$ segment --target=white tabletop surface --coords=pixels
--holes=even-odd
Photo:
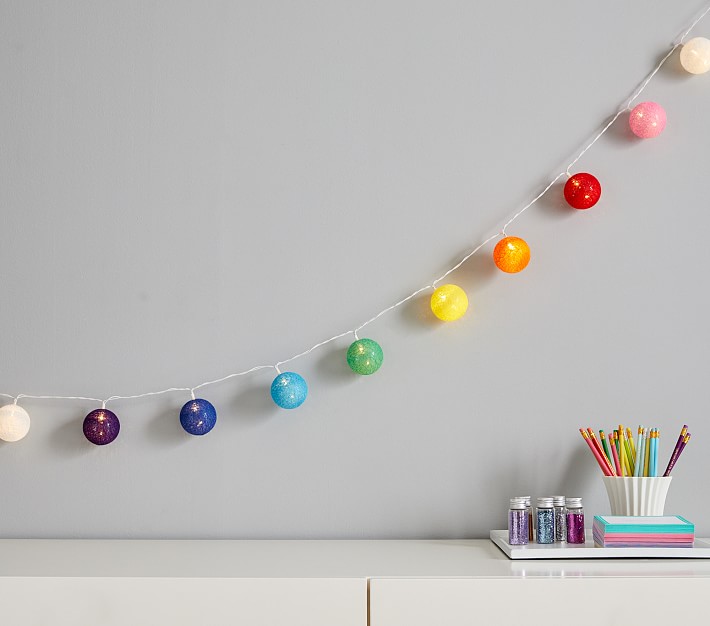
[[[63,577],[264,578],[494,577],[666,577],[710,577],[710,560],[670,559],[643,559],[511,561],[489,540],[279,540],[241,541],[237,540],[16,540],[0,540],[0,577]]]

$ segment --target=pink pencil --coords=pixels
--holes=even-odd
[[[588,445],[604,474],[608,476],[612,475],[610,471],[607,466],[603,460],[601,455],[595,446],[590,439],[589,435],[584,429],[580,428],[580,432]]]
[[[597,439],[594,432],[591,428],[587,428],[588,435],[597,450],[600,454],[602,460],[610,473],[606,475],[615,475],[614,469],[611,463],[607,457],[603,449],[601,443]]]
[[[616,472],[617,476],[622,476],[622,472],[619,458],[617,448],[614,441],[610,442],[610,446],[614,460],[616,468]]]

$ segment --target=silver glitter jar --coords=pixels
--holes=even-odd
[[[566,521],[565,496],[553,496],[554,512],[554,542],[566,542],[567,529],[566,528]]]

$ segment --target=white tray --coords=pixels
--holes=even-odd
[[[591,530],[587,530],[585,544],[542,544],[532,543],[522,546],[508,544],[508,530],[490,530],[490,539],[496,545],[511,559],[573,559],[608,558],[710,558],[710,542],[696,537],[693,548],[675,547],[651,548],[640,547],[636,548],[611,547],[607,548],[595,547],[591,534]]]

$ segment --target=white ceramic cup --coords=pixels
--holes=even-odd
[[[638,516],[654,516],[663,515],[666,497],[672,477],[626,477],[604,476],[603,479],[611,507],[611,515]]]

